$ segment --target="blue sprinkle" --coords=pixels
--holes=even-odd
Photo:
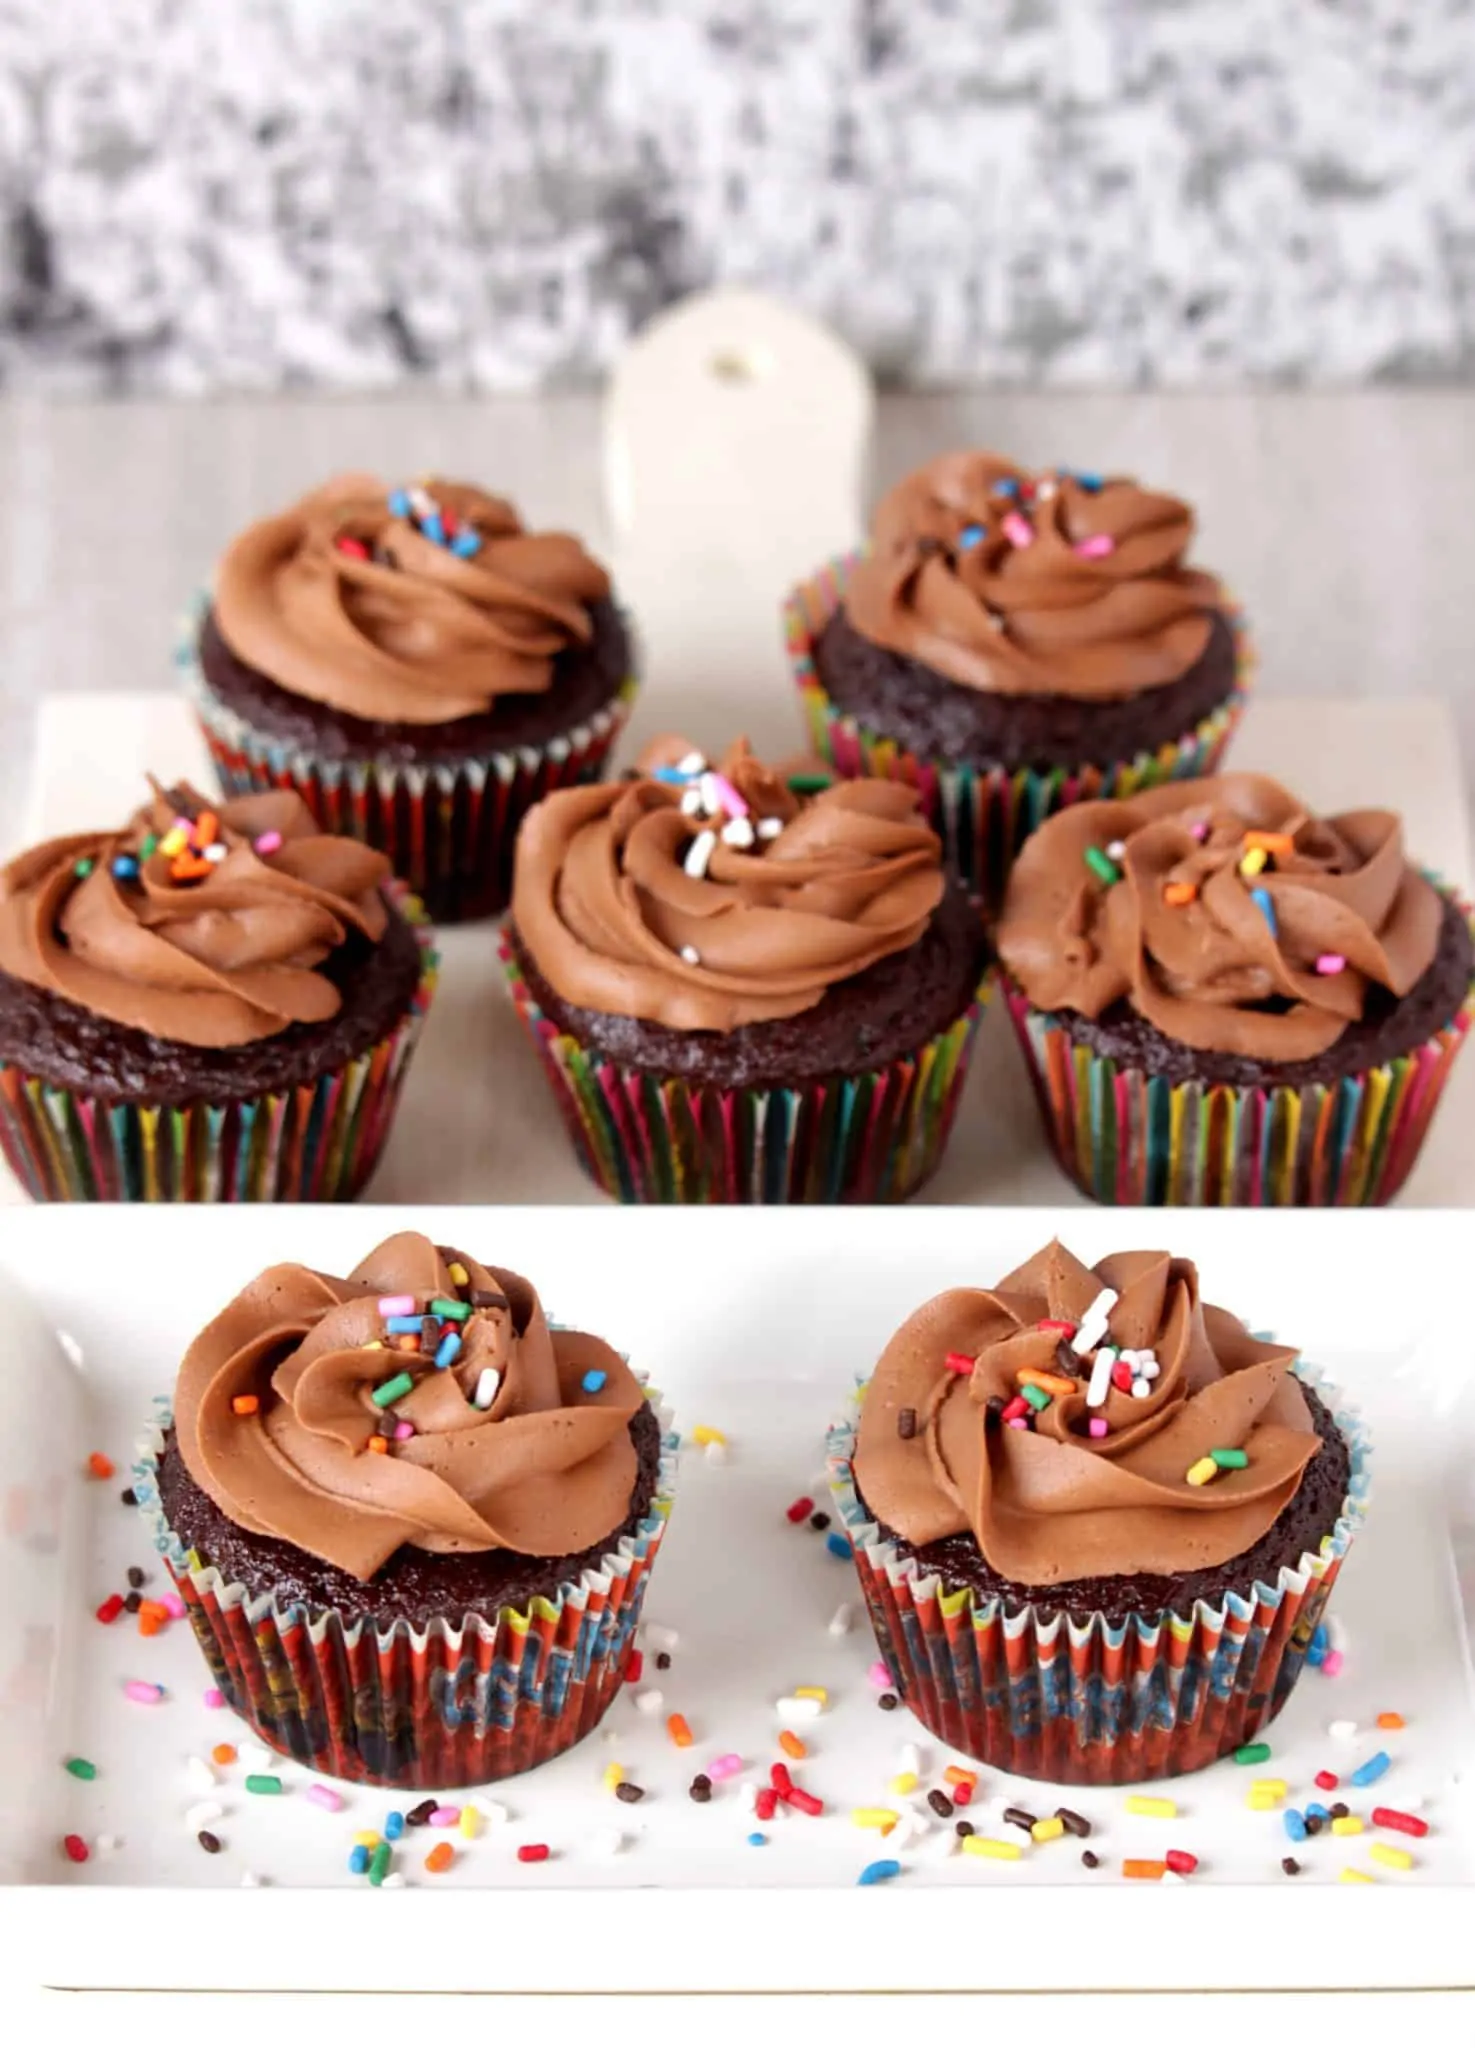
[[[606,1384],[607,1375],[604,1371],[595,1369],[587,1372],[582,1378],[581,1385],[584,1392],[591,1394],[597,1394]]]
[[[1286,1834],[1292,1841],[1299,1842],[1307,1839],[1307,1830],[1304,1819],[1300,1812],[1294,1809],[1287,1809],[1282,1816]]]
[[[1012,498],[1018,496],[1020,489],[1019,482],[1013,478],[1006,478],[996,481],[992,488],[994,494]]]
[[[369,1852],[366,1846],[362,1844],[356,1844],[351,1851],[348,1866],[350,1873],[356,1875],[362,1875],[367,1871],[369,1862]]]
[[[395,489],[389,494],[388,503],[390,513],[399,518],[406,518],[410,516],[411,506],[407,491],[403,489]]]
[[[884,1882],[901,1875],[901,1864],[893,1859],[881,1859],[871,1863],[864,1868],[857,1879],[858,1886],[868,1886]]]
[[[111,871],[114,877],[121,880],[135,879],[139,872],[137,860],[131,856],[120,855],[115,857],[112,863]]]
[[[463,526],[451,542],[451,553],[463,559],[469,559],[478,553],[482,545],[481,536],[473,529]]]
[[[1324,1654],[1330,1645],[1330,1637],[1328,1625],[1321,1622],[1314,1630],[1310,1640],[1312,1648]]]
[[[1330,1816],[1329,1810],[1319,1802],[1312,1802],[1307,1805],[1305,1812],[1306,1818],[1314,1818],[1323,1823],[1329,1822]]]
[[[1277,936],[1277,924],[1273,904],[1267,890],[1258,886],[1250,891],[1251,899],[1260,910],[1269,928],[1272,937]]]
[[[959,545],[966,550],[978,546],[987,536],[987,527],[980,524],[969,524],[960,531],[958,538]]]
[[[405,1829],[405,1815],[398,1811],[391,1811],[386,1818],[383,1831],[385,1839],[392,1842],[400,1839]]]
[[[446,536],[441,514],[437,511],[432,511],[426,515],[422,523],[422,531],[435,545],[446,546]]]
[[[1327,1653],[1325,1646],[1318,1645],[1314,1638],[1306,1650],[1306,1660],[1313,1668],[1321,1666]]]
[[[423,1318],[418,1315],[400,1315],[387,1318],[385,1322],[386,1332],[391,1335],[420,1334]]]
[[[837,1531],[831,1531],[826,1538],[826,1546],[830,1553],[839,1559],[850,1559],[853,1555],[852,1544]]]
[[[747,1836],[748,1845],[758,1847],[766,1845],[768,1837],[763,1833],[754,1831]]]
[[[451,1366],[462,1348],[462,1338],[453,1330],[447,1332],[442,1339],[435,1354],[434,1362],[437,1368],[443,1370]]]
[[[665,784],[684,786],[692,779],[674,766],[656,767],[652,772],[653,779]]]
[[[1078,471],[1074,473],[1075,481],[1084,489],[1089,492],[1099,492],[1103,487],[1103,478],[1099,473]]]
[[[1385,1751],[1379,1751],[1360,1766],[1350,1775],[1349,1784],[1356,1787],[1365,1787],[1378,1781],[1390,1767],[1391,1759]]]

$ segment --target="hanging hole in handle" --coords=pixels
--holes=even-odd
[[[755,383],[770,373],[773,367],[772,353],[762,346],[739,345],[716,351],[709,360],[709,371],[715,380],[735,387]]]

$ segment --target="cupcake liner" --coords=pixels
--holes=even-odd
[[[458,1624],[438,1619],[421,1630],[400,1619],[382,1630],[367,1620],[252,1596],[184,1546],[170,1529],[159,1500],[158,1461],[171,1418],[170,1402],[158,1400],[155,1426],[138,1447],[131,1484],[220,1691],[263,1741],[316,1773],[351,1781],[425,1790],[490,1783],[533,1768],[572,1746],[595,1728],[621,1687],[653,1565],[672,1505],[677,1443],[662,1413],[663,1446],[657,1489],[647,1517],[600,1562],[522,1612],[508,1606],[489,1616],[468,1611]]]
[[[412,764],[381,755],[329,759],[263,734],[214,695],[197,659],[197,639],[208,598],[200,598],[182,626],[176,660],[226,796],[283,788],[294,788],[326,829],[364,841],[387,855],[394,873],[408,882],[439,923],[491,915],[509,899],[516,832],[527,810],[555,789],[598,780],[631,709],[638,682],[630,676],[613,699],[588,719],[538,746],[520,746],[447,761]]]
[[[1103,1786],[1135,1783],[1198,1771],[1258,1736],[1281,1709],[1299,1676],[1345,1554],[1366,1512],[1370,1451],[1365,1429],[1354,1410],[1334,1407],[1334,1420],[1348,1443],[1351,1465],[1348,1496],[1320,1549],[1281,1569],[1276,1581],[1194,1604],[1189,1614],[1113,1622],[1100,1613],[1074,1620],[1042,1603],[1009,1611],[1003,1602],[925,1573],[865,1514],[851,1476],[857,1417],[844,1417],[828,1433],[827,1456],[832,1494],[855,1560],[879,1647],[897,1692],[935,1737],[997,1770],[1061,1783]],[[1313,1369],[1296,1369],[1333,1406],[1333,1397]]]
[[[1054,812],[1076,802],[1109,797],[1125,798],[1160,782],[1208,775],[1215,770],[1242,713],[1256,663],[1253,645],[1239,607],[1225,599],[1236,650],[1236,680],[1232,695],[1189,733],[1131,760],[1044,769],[954,763],[919,757],[837,709],[816,677],[814,645],[838,608],[851,573],[863,556],[857,551],[837,558],[791,593],[784,607],[785,640],[814,750],[844,777],[874,776],[904,781],[919,788],[925,814],[943,841],[947,861],[977,893],[997,899],[1019,845]]]
[[[950,1134],[990,981],[986,975],[965,1012],[914,1054],[867,1073],[765,1090],[701,1086],[623,1066],[559,1030],[537,1004],[504,932],[498,946],[514,1003],[535,1044],[580,1163],[602,1191],[625,1203],[831,1203],[904,1201],[936,1170]]]
[[[1089,1195],[1103,1203],[1138,1206],[1376,1206],[1393,1199],[1415,1164],[1436,1106],[1475,1015],[1475,986],[1452,1022],[1420,1047],[1374,1068],[1332,1082],[1270,1088],[1237,1088],[1197,1081],[1175,1083],[1119,1063],[1075,1041],[1055,1014],[1034,1010],[1015,983],[1001,972],[1005,1004],[1026,1058],[1048,1139],[1061,1167]]]
[[[397,882],[385,892],[415,930],[422,951],[421,977],[407,1012],[387,1035],[344,1065],[287,1091],[236,1101],[161,1105],[91,1096],[40,1079],[16,1064],[0,1061],[0,1151],[27,1192],[38,1201],[332,1201],[353,1199],[369,1180],[388,1136],[405,1073],[439,974],[433,934],[417,901]]]

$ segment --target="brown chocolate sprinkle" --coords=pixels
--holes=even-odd
[[[663,1651],[658,1653],[655,1661],[657,1669],[663,1671],[670,1669],[672,1661],[669,1653]]]
[[[129,1487],[122,1490],[120,1494],[120,1500],[125,1506],[136,1507],[138,1503],[136,1493],[133,1488]]]
[[[136,1589],[129,1592],[124,1601],[124,1609],[131,1614],[139,1612],[142,1602],[142,1594]]]
[[[510,1309],[510,1302],[506,1294],[498,1290],[480,1289],[472,1289],[470,1295],[471,1307],[481,1309]]]
[[[831,1520],[829,1513],[819,1511],[810,1516],[809,1521],[812,1529],[821,1532],[829,1528]]]
[[[710,1778],[705,1773],[699,1773],[694,1777],[689,1788],[689,1796],[697,1803],[708,1803],[712,1796],[712,1786]]]
[[[1300,1872],[1301,1866],[1295,1857],[1288,1855],[1282,1859],[1280,1868],[1287,1876],[1297,1876]]]
[[[1011,1824],[1027,1832],[1031,1831],[1039,1817],[1016,1805],[1005,1809],[1002,1817],[1005,1823]]]
[[[427,1314],[421,1318],[420,1341],[422,1352],[433,1357],[441,1343],[439,1318]]]
[[[955,1832],[959,1838],[965,1838],[974,1834],[975,1830],[973,1823],[966,1819],[959,1819],[955,1825]]]
[[[1092,1824],[1078,1813],[1070,1809],[1062,1807],[1056,1809],[1055,1815],[1063,1824],[1069,1833],[1083,1839],[1088,1838],[1092,1832]]]
[[[201,1848],[207,1853],[212,1855],[220,1853],[222,1845],[218,1837],[212,1832],[208,1830],[200,1830],[197,1835],[197,1840]]]
[[[897,1695],[889,1691],[885,1691],[878,1696],[877,1705],[883,1711],[892,1711],[896,1709],[899,1703]]]
[[[615,1787],[615,1796],[621,1801],[628,1804],[638,1803],[645,1797],[645,1788],[630,1781],[623,1781]]]
[[[1304,1823],[1307,1834],[1313,1836],[1319,1834],[1322,1828],[1322,1822],[1319,1816],[1310,1814],[1304,1816]]]
[[[126,1575],[129,1587],[135,1589],[141,1588],[145,1582],[145,1575],[142,1569],[136,1566],[129,1566]]]
[[[415,1827],[426,1825],[437,1808],[437,1800],[427,1799],[407,1812],[405,1817],[407,1825]]]
[[[917,1417],[915,1408],[907,1407],[899,1411],[897,1422],[898,1435],[903,1440],[912,1440],[916,1435]]]
[[[1344,1802],[1337,1802],[1329,1808],[1330,1819],[1335,1820],[1349,1817],[1350,1809]]]
[[[933,1789],[927,1794],[928,1803],[932,1810],[939,1818],[946,1819],[952,1817],[954,1810],[953,1803],[946,1794],[939,1789]]]
[[[1100,1860],[1097,1854],[1088,1848],[1082,1852],[1081,1859],[1082,1865],[1088,1869],[1097,1869]]]

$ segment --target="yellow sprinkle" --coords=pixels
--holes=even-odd
[[[612,1791],[622,1783],[624,1778],[623,1767],[617,1762],[611,1761],[606,1767],[603,1774],[603,1782],[605,1789]]]
[[[962,1847],[964,1852],[971,1855],[998,1860],[1019,1860],[1023,1854],[1021,1844],[973,1835],[963,1838]]]
[[[481,1831],[481,1820],[476,1808],[468,1803],[462,1807],[459,1822],[459,1831],[464,1839],[475,1839]]]
[[[1288,1789],[1287,1782],[1282,1779],[1262,1779],[1251,1782],[1251,1796],[1258,1795],[1279,1799],[1285,1797]]]
[[[1364,1831],[1363,1821],[1355,1815],[1348,1815],[1331,1821],[1331,1832],[1338,1836],[1347,1836],[1359,1834]]]
[[[448,1273],[452,1283],[459,1287],[467,1285],[469,1281],[469,1274],[464,1264],[458,1261],[452,1261],[448,1266]]]
[[[1179,1811],[1176,1802],[1170,1799],[1131,1794],[1126,1801],[1126,1812],[1135,1815],[1158,1818],[1175,1818]]]
[[[828,1698],[827,1688],[816,1686],[796,1687],[790,1697],[816,1700],[822,1705],[827,1704]]]
[[[374,1339],[367,1342],[363,1348],[370,1349],[381,1349],[385,1348],[383,1339]]]
[[[724,1434],[720,1431],[705,1425],[695,1425],[691,1432],[692,1440],[698,1445],[704,1446],[714,1444],[726,1446],[727,1439]]]
[[[1268,859],[1267,851],[1263,847],[1255,846],[1245,853],[1239,864],[1240,873],[1247,877],[1257,876],[1265,867]]]
[[[1038,1843],[1057,1839],[1065,1833],[1065,1824],[1058,1816],[1051,1816],[1036,1821],[1031,1828],[1032,1839]]]
[[[855,1825],[862,1828],[875,1828],[886,1830],[896,1825],[900,1815],[893,1809],[874,1809],[858,1808],[852,1810],[852,1820]]]
[[[1369,1853],[1374,1860],[1388,1867],[1400,1870],[1408,1870],[1414,1868],[1414,1858],[1411,1853],[1381,1842],[1375,1842],[1370,1845]]]
[[[917,1790],[920,1780],[916,1773],[904,1772],[892,1779],[889,1789],[894,1795],[907,1796]]]
[[[370,1850],[377,1848],[380,1842],[379,1834],[371,1831],[355,1833],[353,1839],[356,1846],[362,1846]]]
[[[1261,1812],[1273,1811],[1279,1803],[1279,1796],[1272,1794],[1259,1794],[1252,1792],[1246,1797],[1246,1805],[1250,1810]]]
[[[177,828],[171,828],[162,838],[159,843],[158,851],[169,857],[181,852],[187,843],[187,835]]]
[[[1185,1475],[1186,1481],[1190,1486],[1200,1487],[1205,1485],[1213,1479],[1219,1469],[1212,1457],[1205,1456],[1190,1466]]]
[[[1375,1881],[1370,1874],[1350,1866],[1341,1871],[1339,1881],[1345,1883],[1371,1883]]]

